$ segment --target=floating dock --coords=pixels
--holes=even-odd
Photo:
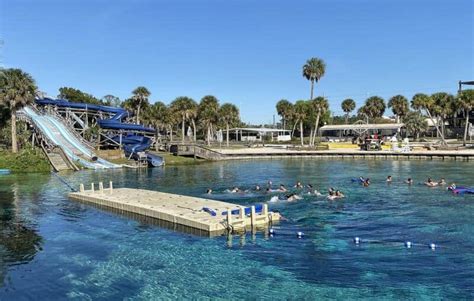
[[[122,188],[114,188],[111,181],[108,188],[104,188],[103,183],[99,182],[97,187],[93,182],[89,190],[85,190],[84,185],[80,185],[79,191],[68,194],[70,199],[114,209],[126,213],[130,213],[152,218],[169,223],[194,229],[207,233],[211,236],[219,235],[228,231],[237,231],[247,229],[266,228],[273,222],[281,220],[280,213],[268,211],[268,204],[247,207],[225,202],[201,198],[140,189]]]

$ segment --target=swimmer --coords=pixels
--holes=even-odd
[[[212,189],[208,188],[206,192],[206,194],[212,194]]]
[[[438,181],[438,185],[446,185],[446,182],[444,178],[441,178],[439,182]]]
[[[388,176],[387,177],[386,182],[389,183],[393,182],[392,181],[392,176],[390,175]]]
[[[364,187],[368,187],[370,184],[370,179],[368,178],[366,179],[365,180],[362,184]]]
[[[301,198],[301,197],[297,195],[292,193],[293,194],[290,194],[286,196],[287,200],[287,201],[291,202],[293,201],[300,200]]]
[[[413,184],[413,179],[412,178],[408,178],[405,182],[406,184],[411,185]]]
[[[430,187],[434,187],[438,185],[438,183],[434,182],[433,181],[430,177],[429,177],[425,183],[424,183],[425,185]]]
[[[447,189],[451,191],[454,191],[456,188],[457,187],[455,183],[452,183]]]
[[[262,188],[258,185],[256,185],[255,188],[256,191],[260,191],[261,189]]]
[[[336,191],[335,190],[334,188],[330,187],[328,190],[328,192],[329,196],[330,196],[334,195]]]
[[[336,191],[331,195],[328,195],[327,197],[329,200],[333,200],[343,198],[345,197],[343,193],[338,190]]]
[[[266,188],[265,192],[268,193],[272,193],[272,190],[270,188]]]
[[[280,184],[278,191],[281,192],[287,192],[287,191],[286,187],[282,184]]]
[[[359,177],[359,181],[363,183],[364,181],[365,183],[366,179],[362,177]]]
[[[303,186],[299,180],[294,186],[294,188],[303,188]]]
[[[271,188],[273,183],[272,182],[270,179],[267,183],[267,187]]]
[[[237,187],[233,187],[232,190],[229,191],[232,193],[237,193],[242,191]]]

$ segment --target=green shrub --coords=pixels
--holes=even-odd
[[[37,148],[32,148],[30,146],[23,149],[18,153],[14,154],[8,151],[0,150],[0,169],[9,169],[14,172],[49,172],[51,168],[49,163],[42,151]]]

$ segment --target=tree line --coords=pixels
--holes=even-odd
[[[410,101],[404,95],[396,95],[390,98],[386,104],[384,98],[377,96],[372,96],[366,99],[364,104],[357,111],[357,116],[371,122],[378,122],[387,108],[391,108],[397,123],[403,122],[408,132],[417,137],[428,128],[425,116],[430,119],[443,143],[445,144],[446,129],[445,124],[448,119],[456,119],[460,116],[464,116],[464,128],[463,143],[466,144],[470,112],[474,109],[474,90],[462,90],[455,96],[441,91],[430,95],[421,93],[415,94]],[[310,81],[310,100],[298,100],[294,104],[285,99],[278,101],[275,108],[281,119],[284,130],[289,124],[293,133],[298,126],[302,146],[304,144],[304,131],[309,129],[309,145],[314,146],[319,126],[330,120],[329,102],[326,97],[318,96],[313,98],[314,92],[314,84],[319,82],[325,74],[326,65],[322,59],[316,58],[311,58],[302,66],[302,73],[305,78]],[[345,123],[347,124],[351,113],[356,109],[356,102],[349,97],[341,102],[341,108],[345,115]]]

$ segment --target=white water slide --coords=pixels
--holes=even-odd
[[[45,136],[57,146],[61,147],[64,152],[73,162],[77,162],[86,167],[92,169],[118,168],[122,165],[118,165],[97,157],[90,148],[83,143],[80,139],[73,134],[67,125],[52,115],[45,113],[46,114],[41,114],[31,107],[25,107],[20,111],[27,116]]]

